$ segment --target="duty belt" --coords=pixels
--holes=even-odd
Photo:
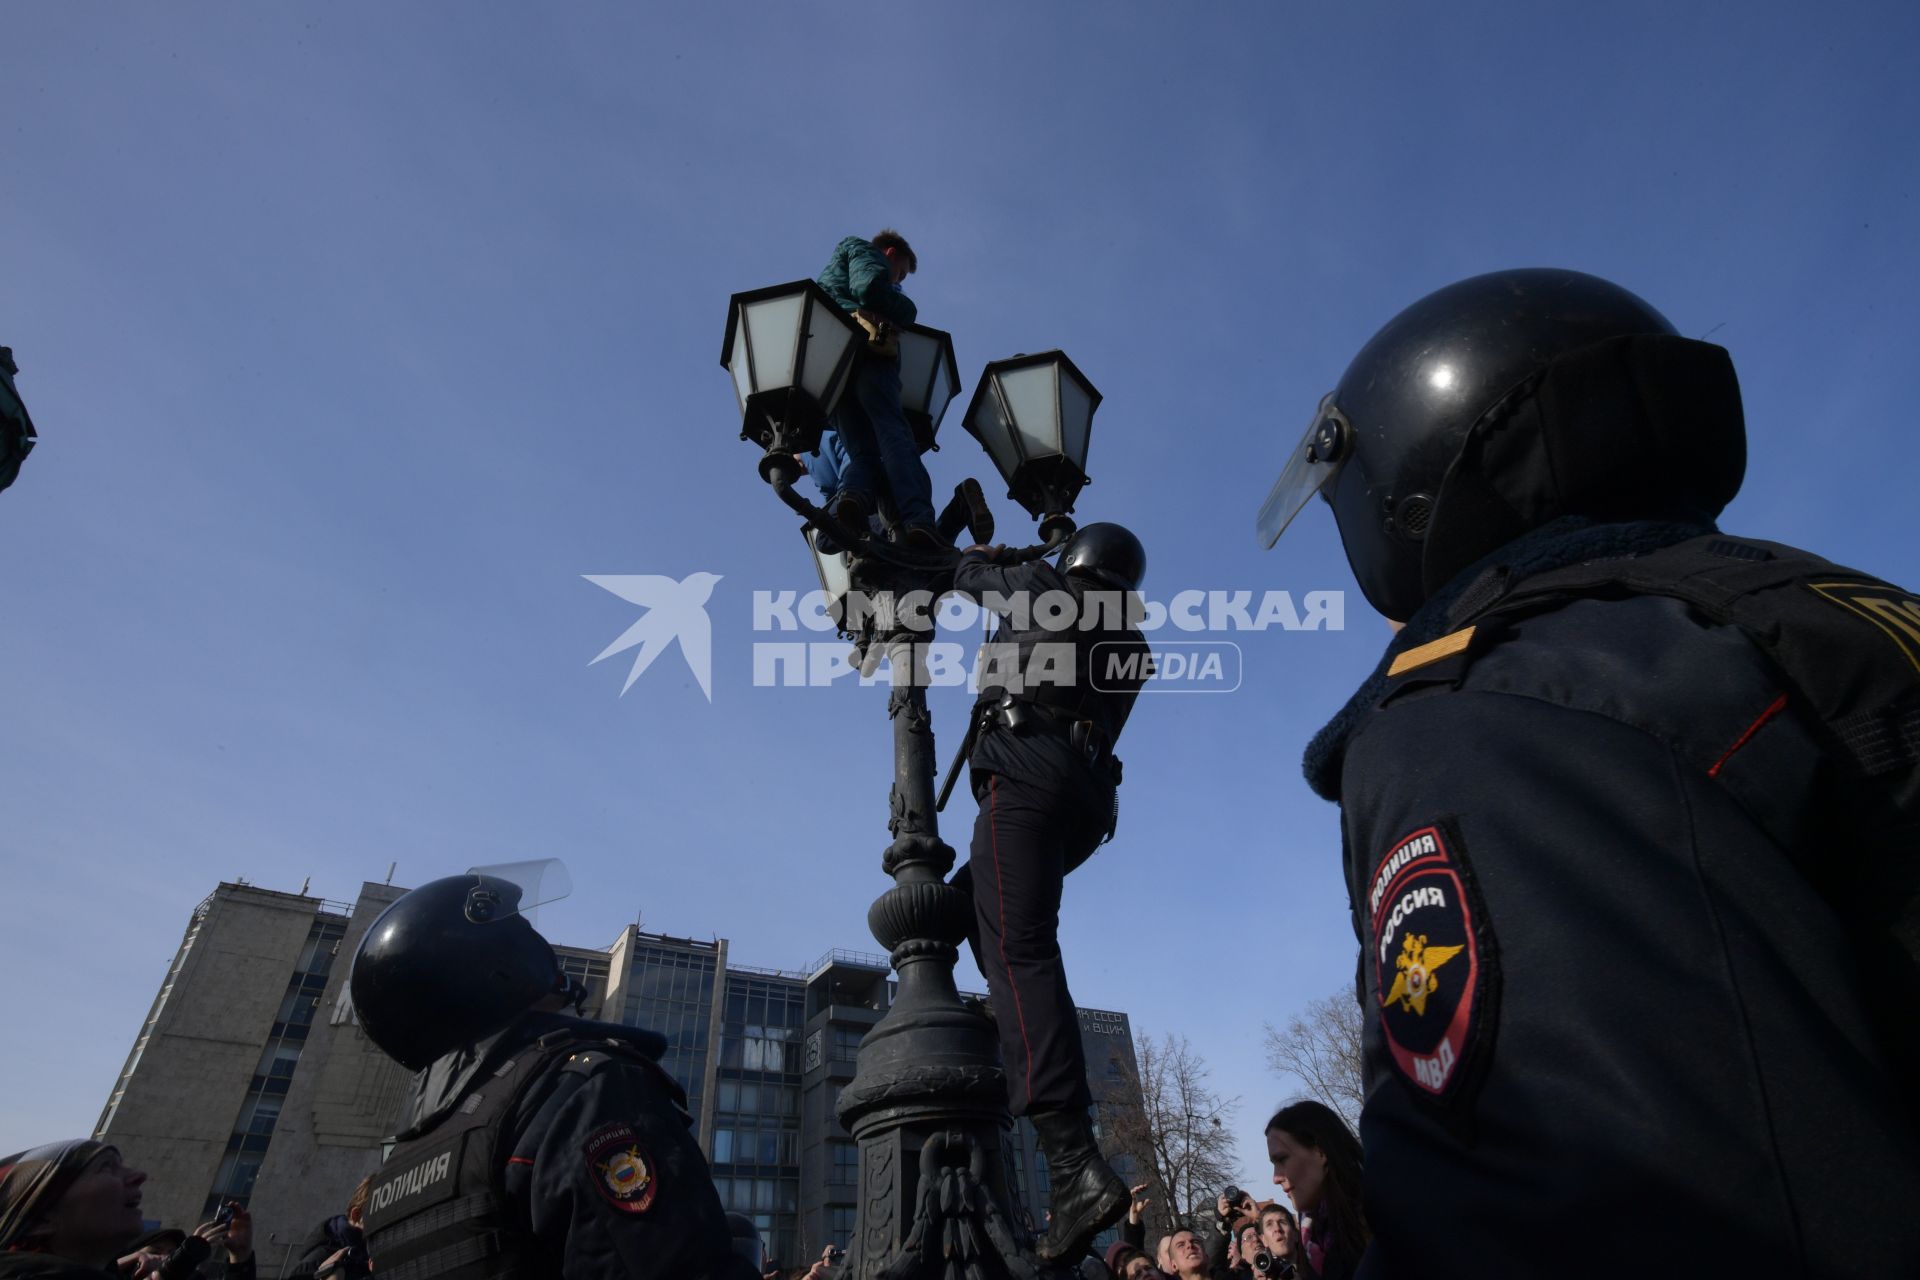
[[[1110,763],[1118,783],[1119,761],[1112,754],[1113,744],[1103,725],[1093,719],[1074,717],[1071,712],[1042,704],[1006,698],[986,709],[983,715],[983,726],[987,731],[1006,730],[1019,735],[1044,734],[1067,739],[1072,749],[1097,770]]]
[[[954,757],[937,798],[936,812],[943,811],[961,770],[965,766],[981,733],[1005,731],[1024,736],[1038,733],[1065,738],[1076,753],[1082,756],[1095,771],[1105,770],[1116,791],[1122,779],[1122,761],[1112,753],[1113,744],[1104,727],[1092,719],[1074,718],[1070,712],[1008,697],[998,703],[974,710],[967,733]]]

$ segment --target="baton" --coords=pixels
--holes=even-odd
[[[942,812],[950,796],[960,771],[969,756],[977,738],[986,713],[977,711],[971,718],[968,730],[951,763],[936,803],[936,813]]]

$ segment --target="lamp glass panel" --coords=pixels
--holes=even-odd
[[[937,428],[957,390],[956,382],[948,377],[943,369],[936,375],[926,411],[933,425]]]
[[[940,355],[940,342],[930,335],[903,329],[899,331],[900,369],[903,409],[933,413],[927,399],[927,393],[933,378],[934,365]]]
[[[761,392],[793,385],[795,344],[806,298],[802,292],[747,304],[743,309],[745,325],[753,357],[752,390]]]
[[[806,536],[823,589],[827,592],[830,604],[845,597],[851,589],[851,577],[847,556],[843,553],[827,555],[821,553],[817,547],[818,530],[807,530]]]
[[[1059,382],[1063,451],[1084,473],[1093,407],[1092,400],[1082,385],[1063,370]]]
[[[1000,381],[1026,456],[1030,459],[1055,456],[1061,452],[1060,427],[1056,387],[1058,379],[1057,366],[1049,363],[1010,370],[1000,374]]]
[[[1010,481],[1020,459],[1012,440],[1012,428],[1001,413],[999,401],[990,386],[984,388],[976,400],[973,415],[969,420],[986,448],[997,469]]]
[[[744,309],[736,308],[732,320],[735,330],[732,334],[732,362],[730,368],[740,406],[743,412],[751,390],[746,336],[744,330]]]
[[[823,306],[816,302],[808,311],[808,339],[801,381],[803,387],[825,411],[831,412],[838,387],[832,380],[841,360],[855,339],[856,331],[850,321],[836,309]]]
[[[926,412],[937,427],[950,403],[959,390],[958,376],[952,364],[944,358],[944,346],[936,346],[936,357],[933,381]]]

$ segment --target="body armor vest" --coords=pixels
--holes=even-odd
[[[1823,782],[1819,862],[1800,868],[1845,921],[1861,953],[1864,980],[1882,996],[1882,1021],[1895,1052],[1920,1051],[1920,878],[1920,598],[1888,583],[1789,546],[1712,534],[1636,557],[1574,565],[1531,576],[1508,588],[1495,571],[1470,586],[1451,612],[1454,624],[1486,628],[1493,643],[1504,622],[1575,600],[1652,594],[1681,600],[1711,621],[1739,627],[1781,676],[1786,700],[1837,766]]]
[[[1067,589],[1078,607],[1070,623],[1055,630],[1045,626],[1047,611],[1036,601],[1023,630],[1006,621],[996,630],[984,656],[976,714],[1007,701],[1040,707],[1061,720],[1091,720],[1101,727],[1109,743],[1117,741],[1139,691],[1152,673],[1152,652],[1138,628],[1128,624],[1132,593],[1092,586],[1066,574]],[[1082,630],[1081,623],[1092,618],[1101,625]]]
[[[638,1051],[616,1041],[584,1037],[574,1029],[558,1029],[522,1046],[497,1067],[469,1084],[457,1106],[424,1132],[399,1142],[371,1184],[365,1219],[367,1245],[381,1280],[504,1280],[545,1274],[533,1251],[533,1239],[519,1223],[506,1198],[503,1178],[508,1150],[504,1149],[506,1123],[531,1086],[557,1061],[585,1047],[642,1058]]]

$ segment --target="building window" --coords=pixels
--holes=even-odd
[[[706,1102],[703,1092],[708,1059],[707,1051],[717,963],[715,953],[685,951],[669,946],[644,942],[634,946],[630,959],[628,993],[618,1017],[627,1024],[644,1027],[663,1035],[669,1045],[660,1062],[688,1094],[688,1108],[698,1122]]]
[[[243,1108],[243,1114],[246,1118],[245,1131],[250,1135],[271,1135],[278,1118],[285,1098],[277,1095],[262,1093],[254,1101],[250,1115]]]
[[[848,1206],[832,1206],[827,1209],[827,1227],[830,1243],[839,1248],[844,1249],[850,1247],[855,1226],[855,1208]]]
[[[828,1174],[829,1185],[852,1187],[858,1185],[859,1157],[857,1143],[843,1141],[829,1142],[830,1162]]]

